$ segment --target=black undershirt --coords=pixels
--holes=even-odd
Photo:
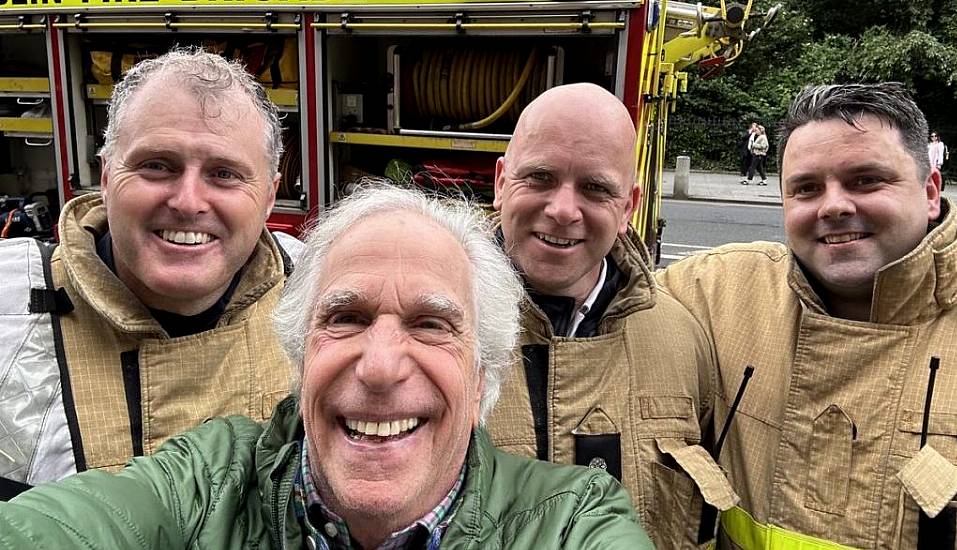
[[[609,254],[606,258],[607,269],[604,282],[595,300],[572,336],[577,337],[591,337],[597,334],[598,328],[607,308],[618,291],[621,278],[621,272]],[[563,296],[553,296],[541,294],[531,289],[526,278],[525,283],[530,298],[546,315],[551,323],[554,333],[559,336],[564,336],[572,323],[577,310],[575,298]]]
[[[238,284],[242,273],[241,268],[233,278],[229,286],[220,299],[209,308],[198,314],[190,316],[186,316],[158,309],[148,308],[151,314],[169,335],[172,338],[195,334],[213,329],[222,315]],[[96,253],[115,275],[116,271],[112,248],[112,239],[109,230],[96,241]]]

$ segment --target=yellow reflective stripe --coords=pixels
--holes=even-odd
[[[851,547],[847,546],[784,529],[776,526],[758,523],[748,512],[738,506],[721,513],[721,526],[723,530],[734,543],[745,550],[855,550]]]

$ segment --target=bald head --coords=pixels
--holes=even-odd
[[[511,151],[518,147],[532,134],[540,133],[547,124],[557,124],[580,128],[593,134],[596,139],[615,149],[616,156],[630,171],[629,180],[633,185],[635,178],[635,150],[637,138],[635,127],[630,114],[622,102],[606,89],[591,83],[575,83],[555,87],[547,90],[532,101],[521,113],[505,155],[507,159]]]
[[[520,117],[505,155],[497,161],[494,207],[501,212],[501,225],[507,251],[515,265],[520,268],[531,287],[543,294],[573,297],[580,302],[592,291],[598,279],[603,259],[613,247],[616,237],[625,234],[631,214],[641,193],[635,182],[636,131],[628,111],[616,97],[602,88],[591,84],[572,84],[549,89],[527,106]]]

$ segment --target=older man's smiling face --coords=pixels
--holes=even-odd
[[[471,267],[464,250],[445,229],[417,214],[394,212],[374,215],[357,223],[335,242],[324,261],[325,268],[317,287],[318,303],[306,350],[302,402],[303,418],[310,445],[311,466],[325,504],[346,520],[354,537],[365,546],[378,542],[363,535],[363,525],[387,533],[407,526],[436,506],[454,484],[466,455],[472,428],[478,423],[482,380],[476,367],[473,298],[471,294]],[[429,235],[429,246],[421,245],[424,236]]]

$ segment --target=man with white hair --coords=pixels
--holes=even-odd
[[[239,413],[262,421],[289,391],[287,363],[268,320],[292,263],[264,226],[274,202],[282,143],[277,110],[258,83],[240,65],[200,50],[177,50],[134,66],[113,91],[102,150],[101,192],[81,195],[65,205],[59,220],[60,243],[54,249],[31,239],[0,240],[0,335],[0,501],[31,486],[89,469],[118,469],[132,457],[154,452],[164,440],[212,416]]]
[[[517,338],[522,287],[480,213],[462,204],[445,204],[414,191],[388,187],[362,190],[337,204],[314,229],[276,312],[277,331],[297,370],[298,392],[280,404],[265,429],[242,416],[216,420],[171,441],[154,456],[136,460],[122,473],[87,472],[55,485],[37,488],[0,507],[0,546],[62,547],[79,544],[109,548],[262,547],[289,548],[496,548],[651,549],[621,486],[604,472],[523,459],[495,451],[481,425],[496,400]],[[420,246],[423,234],[430,235],[431,246]]]

